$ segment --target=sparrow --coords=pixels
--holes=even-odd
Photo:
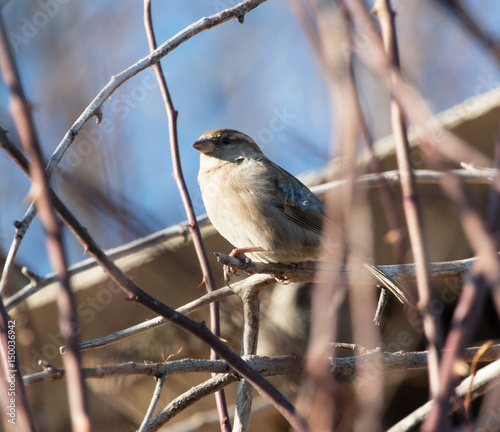
[[[250,259],[265,263],[293,264],[318,258],[322,237],[322,228],[325,223],[335,223],[321,200],[304,185],[301,181],[267,158],[253,139],[245,134],[231,129],[216,129],[205,133],[192,145],[200,154],[200,165],[198,180],[203,201],[209,218],[219,233],[235,247],[231,255],[236,256],[243,254]],[[403,303],[408,302],[398,283],[369,263],[368,270],[377,278],[381,285],[387,288]]]

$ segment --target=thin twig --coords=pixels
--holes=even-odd
[[[144,322],[102,337],[82,342],[78,345],[81,351],[105,346],[118,341],[144,332],[158,327],[169,322],[170,321],[161,316],[146,321]],[[230,288],[226,287],[222,287],[195,300],[181,307],[176,309],[176,311],[187,315],[204,306],[208,305],[214,301],[217,301],[228,296],[234,295],[236,293]],[[60,349],[61,353],[66,349],[63,345]]]
[[[323,360],[327,343],[336,340],[339,326],[338,313],[341,304],[348,292],[349,282],[343,273],[339,281],[325,281],[324,275],[349,260],[349,247],[346,234],[350,229],[351,212],[353,208],[356,171],[355,167],[359,133],[355,117],[353,101],[344,82],[347,66],[335,48],[344,44],[345,34],[336,26],[328,26],[327,22],[336,18],[333,13],[334,9],[329,3],[311,2],[310,5],[318,22],[311,22],[310,28],[319,46],[323,48],[319,56],[332,108],[332,121],[339,126],[330,142],[340,154],[341,166],[338,174],[345,180],[341,193],[341,207],[332,193],[326,195],[325,202],[330,213],[336,217],[336,224],[328,224],[324,232],[324,239],[320,253],[321,264],[318,269],[318,279],[314,285],[311,298],[311,325],[307,350],[308,358],[301,385],[298,404],[315,430],[330,431],[337,420],[338,414],[335,401],[339,396],[339,387],[329,372],[329,366]],[[316,24],[322,31],[316,31]]]
[[[60,222],[56,217],[54,209],[50,186],[44,169],[42,152],[31,113],[31,107],[25,96],[17,67],[7,35],[5,26],[0,15],[0,64],[5,81],[10,89],[11,109],[21,143],[27,155],[32,162],[30,173],[32,184],[31,194],[33,197],[46,233],[46,242],[50,263],[58,277],[60,289],[58,299],[58,321],[60,333],[69,349],[63,359],[68,376],[67,387],[72,426],[74,431],[86,432],[91,430],[91,425],[88,410],[85,385],[81,372],[81,365],[79,353],[77,349],[79,331],[77,321],[76,306],[70,284]]]
[[[173,167],[173,176],[178,187],[187,217],[189,225],[189,229],[193,242],[203,276],[204,281],[208,292],[212,292],[216,290],[215,282],[211,271],[203,242],[194,211],[192,203],[184,178],[180,160],[177,129],[177,121],[178,113],[175,109],[173,103],[160,62],[157,62],[153,67],[157,79],[164,103],[168,119],[170,142],[170,149]],[[220,427],[222,432],[230,432],[231,428],[224,391],[220,391],[215,394],[217,408],[219,411]],[[151,0],[144,0],[144,21],[149,47],[151,52],[155,51],[157,47],[156,39],[154,34],[151,11]],[[220,327],[219,304],[216,300],[215,302],[210,303],[210,320],[212,332],[218,337],[220,337]],[[218,359],[217,353],[212,348],[211,353],[211,359]]]
[[[109,250],[104,251],[109,258],[114,261],[119,259],[154,247],[160,245],[169,239],[183,236],[187,229],[187,222],[182,222],[154,233],[148,236]],[[39,279],[36,284],[30,283],[8,298],[5,303],[7,309],[9,310],[40,290],[56,282],[56,274],[49,274]],[[92,258],[88,258],[77,263],[69,267],[68,270],[71,277],[75,276],[81,273],[99,266],[99,264]],[[4,148],[12,158],[13,153],[4,146],[9,142],[0,132],[0,147]],[[208,217],[205,215],[197,218],[199,226],[208,224]]]
[[[216,374],[213,377],[201,384],[193,387],[184,393],[174,399],[149,422],[144,430],[146,432],[152,432],[157,430],[179,413],[190,406],[197,402],[204,397],[221,390],[229,384],[236,381],[238,377],[232,374]]]
[[[381,178],[379,189],[379,194],[382,205],[389,230],[387,237],[389,239],[392,246],[394,258],[396,263],[401,263],[405,254],[403,239],[402,230],[392,192],[388,182],[382,175],[383,171],[383,166],[375,151],[373,140],[364,115],[360,96],[357,84],[353,56],[353,38],[351,32],[351,26],[352,20],[346,7],[341,4],[340,7],[342,16],[345,23],[346,39],[348,46],[346,51],[348,67],[348,71],[352,84],[350,88],[354,102],[354,106],[355,112],[360,129],[369,157],[370,168],[372,172]]]
[[[3,394],[0,400],[5,403],[4,412],[6,417],[5,421],[12,420],[23,430],[32,432],[36,431],[30,410],[17,353],[16,328],[16,322],[11,320],[5,308],[2,300],[0,298],[0,346],[1,364],[0,368],[3,372],[0,381],[0,390]],[[15,397],[8,397],[9,394]]]
[[[157,381],[153,395],[148,409],[139,429],[139,432],[145,432],[147,425],[151,418],[158,401],[159,401],[161,390],[166,378],[165,374],[160,376],[156,378],[156,382]]]
[[[380,287],[380,293],[375,314],[373,321],[375,325],[379,326],[381,323],[381,319],[387,303],[388,295],[388,291],[385,287],[381,286]]]
[[[431,278],[428,264],[429,260],[422,213],[411,160],[411,152],[407,134],[407,126],[399,102],[392,97],[390,102],[391,122],[394,138],[397,162],[401,175],[401,186],[403,197],[403,206],[407,224],[413,256],[416,264],[417,274],[417,286],[419,295],[418,308],[423,314],[423,329],[426,337],[431,358],[429,370],[429,381],[430,393],[434,398],[439,392],[439,369],[440,351],[442,347],[442,326],[439,316],[429,307],[437,296]],[[396,70],[400,70],[398,46],[394,20],[394,15],[389,0],[376,0],[373,9],[377,15],[381,28],[385,51]],[[391,84],[394,85],[394,79],[391,74]]]
[[[218,424],[218,414],[216,409],[198,412],[186,419],[177,421],[175,424],[163,428],[164,432],[198,432],[206,430],[211,426]],[[273,408],[269,401],[263,398],[259,398],[252,403],[252,415],[265,411],[267,411]],[[228,406],[230,413],[234,412],[235,406]],[[291,395],[293,392],[287,392]]]
[[[500,174],[496,174],[490,188],[490,192],[488,202],[488,207],[486,219],[488,229],[495,239],[497,244],[500,244]],[[494,166],[497,171],[500,167],[500,129],[495,137],[494,146]]]

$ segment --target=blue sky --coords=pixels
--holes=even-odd
[[[204,213],[196,181],[199,157],[190,145],[206,130],[222,127],[240,129],[257,139],[269,157],[294,174],[326,166],[330,152],[330,137],[335,132],[327,90],[309,43],[295,14],[286,0],[269,0],[247,15],[243,26],[234,20],[196,36],[173,52],[162,62],[175,106],[179,113],[178,128],[184,174],[198,214]],[[104,106],[105,125],[97,126],[93,120],[87,124],[62,163],[67,175],[56,178],[54,184],[76,214],[105,248],[112,247],[185,219],[172,174],[168,143],[168,127],[164,107],[151,71],[147,70],[132,79],[118,90]],[[45,155],[50,155],[73,122],[111,77],[146,55],[148,51],[142,20],[142,2],[134,0],[43,0],[36,2],[18,0],[5,6],[3,16],[16,48],[16,54],[26,91],[35,107],[35,116]],[[398,16],[401,55],[404,70],[436,112],[449,107],[500,83],[498,64],[432,1],[401,0]],[[168,2],[152,1],[157,42],[163,42],[191,23],[237,1],[173,0]],[[0,153],[0,245],[5,254],[13,237],[12,220],[21,218],[27,206],[28,183],[6,157]],[[366,70],[359,70],[367,118],[375,136],[380,137],[389,131],[383,90]],[[42,274],[49,271],[41,228],[37,221],[30,230],[20,250],[19,262]],[[497,1],[464,1],[489,31],[496,35],[500,6]],[[97,204],[88,198],[94,187],[129,210],[132,228],[117,224],[106,212],[105,202]],[[8,108],[8,93],[0,80],[0,126],[14,131]],[[83,259],[82,250],[67,234],[67,241],[71,263]],[[69,179],[75,184],[71,189],[65,186]]]

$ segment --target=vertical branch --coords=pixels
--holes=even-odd
[[[0,278],[0,298],[4,297],[7,287],[10,274],[12,271],[18,251],[25,233],[26,231],[22,222],[17,221],[14,223],[15,233],[14,239],[9,249],[4,265],[1,277]],[[31,213],[32,207],[30,205],[28,212]]]
[[[439,317],[432,313],[429,306],[435,297],[435,291],[430,276],[428,265],[429,260],[425,239],[423,221],[411,160],[410,148],[407,136],[406,124],[398,102],[392,96],[390,104],[391,123],[395,142],[397,163],[400,171],[403,203],[409,234],[413,256],[416,264],[417,284],[419,299],[418,306],[423,315],[423,329],[428,342],[429,370],[429,380],[430,392],[433,398],[438,394],[439,380],[439,369],[440,351],[442,347],[442,336],[441,323]],[[388,0],[376,0],[374,7],[374,11],[377,15],[381,26],[383,43],[388,56],[396,68],[399,69],[399,59],[393,11]],[[391,84],[394,80],[391,75]]]
[[[1,364],[0,369],[4,372],[0,379],[1,383],[0,388],[2,392],[2,396],[0,400],[4,405],[5,421],[7,422],[10,418],[10,405],[13,404],[14,416],[15,424],[19,426],[24,431],[34,432],[35,428],[29,407],[25,387],[23,381],[19,362],[15,345],[9,344],[14,339],[8,338],[9,326],[12,330],[12,323],[2,300],[0,298],[0,346]],[[15,335],[15,325],[14,327],[14,337]],[[10,391],[14,392],[12,395]]]
[[[345,34],[339,28],[339,17],[334,8],[316,2],[297,1],[296,4],[304,18],[304,24],[313,43],[316,48],[329,93],[333,122],[337,126],[335,139],[331,144],[337,146],[343,162],[342,177],[348,181],[342,191],[342,212],[339,211],[338,201],[330,192],[326,198],[326,204],[331,214],[337,217],[337,224],[327,224],[325,229],[317,280],[328,280],[326,276],[333,265],[345,264],[348,247],[346,235],[347,227],[343,222],[349,219],[353,199],[357,145],[357,130],[352,97],[344,84],[347,74],[345,60],[341,55],[339,47],[344,45]],[[339,394],[340,389],[330,371],[330,365],[325,360],[327,347],[338,336],[338,313],[348,291],[348,281],[344,274],[336,284],[316,282],[313,287],[311,305],[311,329],[303,380],[299,397],[299,407],[306,417],[314,430],[332,431],[341,413],[338,409],[338,403],[344,396]],[[314,12],[313,16],[307,9],[308,5]]]
[[[243,334],[241,352],[242,356],[256,355],[257,349],[259,326],[259,313],[260,304],[259,295],[261,288],[257,286],[252,286],[242,293],[241,297],[243,304]],[[239,381],[233,432],[247,432],[249,428],[252,403],[252,397],[253,389],[250,383],[243,379]]]
[[[173,104],[162,69],[160,62],[157,62],[153,67],[160,89],[165,106],[169,123],[170,148],[174,172],[173,175],[179,189],[180,194],[187,216],[189,227],[202,272],[204,281],[208,292],[213,292],[216,288],[213,276],[209,266],[206,253],[192,204],[183,175],[178,148],[177,121],[178,112],[174,108]],[[215,394],[219,416],[221,431],[230,432],[230,424],[226,401],[223,389]],[[144,23],[146,30],[149,47],[151,52],[156,51],[157,46],[152,24],[151,7],[151,0],[144,0]],[[220,336],[219,302],[214,302],[210,304],[210,318],[212,331],[216,336]],[[216,352],[212,348],[211,353],[211,359],[218,359]]]
[[[12,51],[6,32],[5,26],[0,15],[0,64],[4,78],[11,92],[11,110],[19,135],[21,143],[28,157],[32,161],[31,172],[32,187],[31,192],[39,212],[40,218],[45,230],[47,248],[51,265],[58,276],[60,291],[58,298],[58,321],[61,335],[68,347],[68,351],[63,357],[67,378],[67,386],[73,431],[91,431],[86,398],[85,386],[81,369],[79,353],[77,349],[79,331],[76,316],[76,308],[70,285],[66,259],[63,245],[61,225],[56,217],[53,207],[48,179],[44,170],[42,153],[31,114],[31,108],[26,99]]]

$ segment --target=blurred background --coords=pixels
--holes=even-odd
[[[327,17],[333,1],[269,0],[245,16],[243,26],[236,19],[195,36],[161,61],[177,112],[181,162],[197,215],[205,212],[197,184],[198,154],[190,145],[205,131],[221,127],[237,128],[253,137],[269,157],[293,174],[315,179],[338,152],[334,106],[318,56],[303,25],[304,16]],[[103,248],[114,248],[187,219],[172,175],[167,119],[154,75],[149,68],[127,82],[104,104],[104,120],[98,127],[93,120],[86,124],[56,170],[53,183],[60,196]],[[28,97],[32,103],[45,157],[50,156],[74,121],[111,78],[149,53],[142,18],[142,2],[127,0],[27,0],[7,1],[2,11]],[[499,32],[500,5],[497,1],[394,0],[403,73],[423,96],[434,114],[461,104],[445,125],[491,158],[500,115],[500,65]],[[159,249],[151,248],[128,262],[118,262],[137,283],[174,308],[202,295],[201,276],[191,247],[179,234],[164,242]],[[259,349],[264,354],[303,352],[307,344],[309,287],[292,285],[271,290],[263,301],[263,322]],[[123,301],[123,295],[98,271],[72,281],[77,292],[83,339],[101,336],[153,317],[150,313]],[[91,380],[91,406],[98,430],[127,430],[140,423],[155,383],[148,379]],[[60,366],[58,334],[54,301],[57,290],[48,288],[16,311],[20,326],[19,337],[25,371],[31,373],[40,369],[35,362],[40,357]],[[182,357],[207,356],[209,351],[170,325],[83,356],[85,365],[130,361],[161,361],[182,347]],[[460,230],[455,212],[434,185],[421,188],[433,260],[467,258],[471,252]],[[0,254],[5,255],[14,235],[12,221],[21,219],[28,206],[29,183],[10,160],[0,152]],[[238,3],[226,0],[174,0],[167,2],[152,1],[153,22],[159,44],[201,18]],[[426,372],[390,375],[387,380],[385,425],[390,425],[427,399]],[[356,76],[368,125],[374,140],[390,134],[387,92],[369,70],[355,57]],[[30,386],[30,395],[40,430],[68,430],[68,412],[57,408],[64,398],[64,382]],[[425,348],[410,318],[390,301],[382,328],[384,349],[391,351]],[[50,272],[42,229],[36,219],[22,244],[16,263],[42,275]],[[372,191],[367,196],[373,210],[376,263],[392,263],[391,247],[383,240],[387,230],[379,200]],[[241,318],[238,301],[223,302],[223,335],[237,350]],[[8,91],[0,80],[0,127],[9,130],[12,141],[19,143],[8,107]],[[163,404],[199,381],[199,377],[173,376],[162,396]],[[496,314],[490,303],[484,314],[476,340],[498,337]],[[219,286],[223,284],[211,254],[215,250],[228,252],[231,248],[208,226],[203,231]],[[446,318],[452,314],[453,302],[460,289],[458,282],[440,285]],[[71,264],[86,258],[81,247],[68,232],[65,239]],[[281,419],[264,413],[264,430],[287,430]],[[481,184],[471,191],[486,210],[489,188]],[[208,398],[194,410],[179,417],[188,421],[193,412],[213,409],[213,399]],[[383,162],[386,169],[395,168],[393,153],[386,153]],[[348,324],[339,331],[340,341],[352,340]],[[405,236],[405,261],[412,261]],[[40,415],[48,409],[46,400],[52,401],[50,416]],[[424,168],[423,159],[414,159],[415,168]],[[342,311],[343,322],[350,322],[346,306]],[[297,388],[294,380],[285,384],[290,391]],[[195,319],[208,319],[204,310]],[[398,188],[393,193],[400,209]],[[381,140],[390,149],[393,142]]]

